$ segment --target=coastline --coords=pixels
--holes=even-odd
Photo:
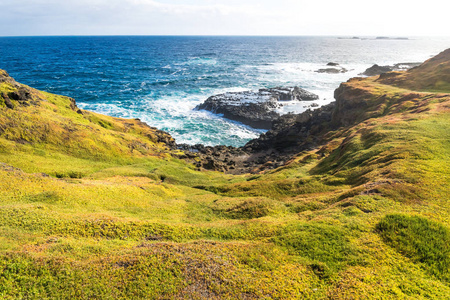
[[[137,119],[117,118],[79,109],[72,98],[40,91],[19,83],[0,70],[0,262],[0,296],[7,298],[85,298],[253,299],[264,298],[297,299],[385,298],[390,296],[441,299],[449,298],[450,234],[449,129],[450,86],[441,83],[450,82],[450,53],[449,49],[414,69],[365,78],[354,78],[342,83],[335,92],[336,102],[309,112],[281,117],[268,132],[241,148],[221,146],[180,149],[170,135]]]

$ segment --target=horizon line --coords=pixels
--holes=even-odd
[[[392,38],[396,39],[409,38],[425,37],[446,38],[450,37],[450,35],[446,36],[420,35],[415,36],[413,35],[356,35],[358,34],[349,35],[345,34],[341,35],[277,35],[229,35],[221,34],[215,35],[193,34],[127,34],[70,34],[66,35],[54,34],[47,35],[0,35],[0,38],[17,37],[338,37],[351,39],[364,38]]]

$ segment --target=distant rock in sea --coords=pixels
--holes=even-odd
[[[398,71],[407,70],[409,69],[420,65],[420,63],[400,63],[390,66],[380,66],[376,64],[369,68],[359,75],[370,76],[374,76],[393,71]]]
[[[377,40],[409,40],[409,38],[405,37],[390,37],[381,36],[374,38]]]
[[[407,37],[394,37],[380,36],[373,38],[353,36],[354,37],[338,37],[338,39],[351,40],[409,40],[409,38]]]
[[[333,62],[330,62],[325,65],[329,68],[322,68],[315,71],[315,72],[319,73],[323,73],[334,74],[344,73],[348,72],[348,70],[337,63]]]
[[[194,108],[200,110],[207,110],[217,114],[222,114],[225,118],[237,121],[255,128],[266,129],[270,129],[273,122],[281,116],[275,109],[282,107],[282,101],[310,101],[319,99],[318,95],[312,93],[299,87],[276,87],[278,88],[262,89],[255,91],[232,92],[211,96],[203,103]]]
[[[348,39],[357,40],[361,39],[361,38],[357,36],[352,36],[354,37],[338,37],[338,39]]]

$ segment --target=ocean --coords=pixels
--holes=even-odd
[[[240,146],[264,132],[226,119],[206,111],[197,111],[192,109],[210,96],[226,92],[252,90],[282,86],[298,86],[319,95],[318,105],[323,105],[333,101],[333,93],[340,83],[358,75],[373,64],[386,65],[410,62],[421,62],[450,47],[450,38],[437,38],[417,37],[406,40],[365,38],[361,39],[333,37],[243,37],[149,36],[72,36],[68,37],[0,37],[0,69],[4,69],[18,81],[38,89],[75,98],[79,107],[115,117],[138,118],[150,125],[170,133],[178,143]],[[328,62],[338,63],[350,72],[336,74],[316,73],[318,69],[325,68]],[[300,112],[306,110],[309,103],[300,102],[283,107],[283,112]]]

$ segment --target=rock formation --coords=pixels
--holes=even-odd
[[[270,129],[274,121],[278,119],[281,115],[275,110],[283,105],[282,101],[305,101],[318,100],[318,96],[299,87],[276,87],[278,88],[262,89],[258,91],[232,92],[211,96],[203,103],[196,107],[197,110],[207,110],[217,114],[222,114],[226,118],[237,121],[255,128]]]
[[[322,68],[315,71],[315,72],[319,73],[323,73],[334,74],[344,73],[348,72],[348,70],[337,63],[333,62],[330,62],[326,64],[327,68]]]
[[[362,73],[359,75],[370,76],[374,76],[378,75],[392,71],[401,71],[409,69],[417,66],[421,64],[419,63],[397,63],[399,64],[392,65],[380,66],[376,64],[375,64],[371,67],[367,69]]]

